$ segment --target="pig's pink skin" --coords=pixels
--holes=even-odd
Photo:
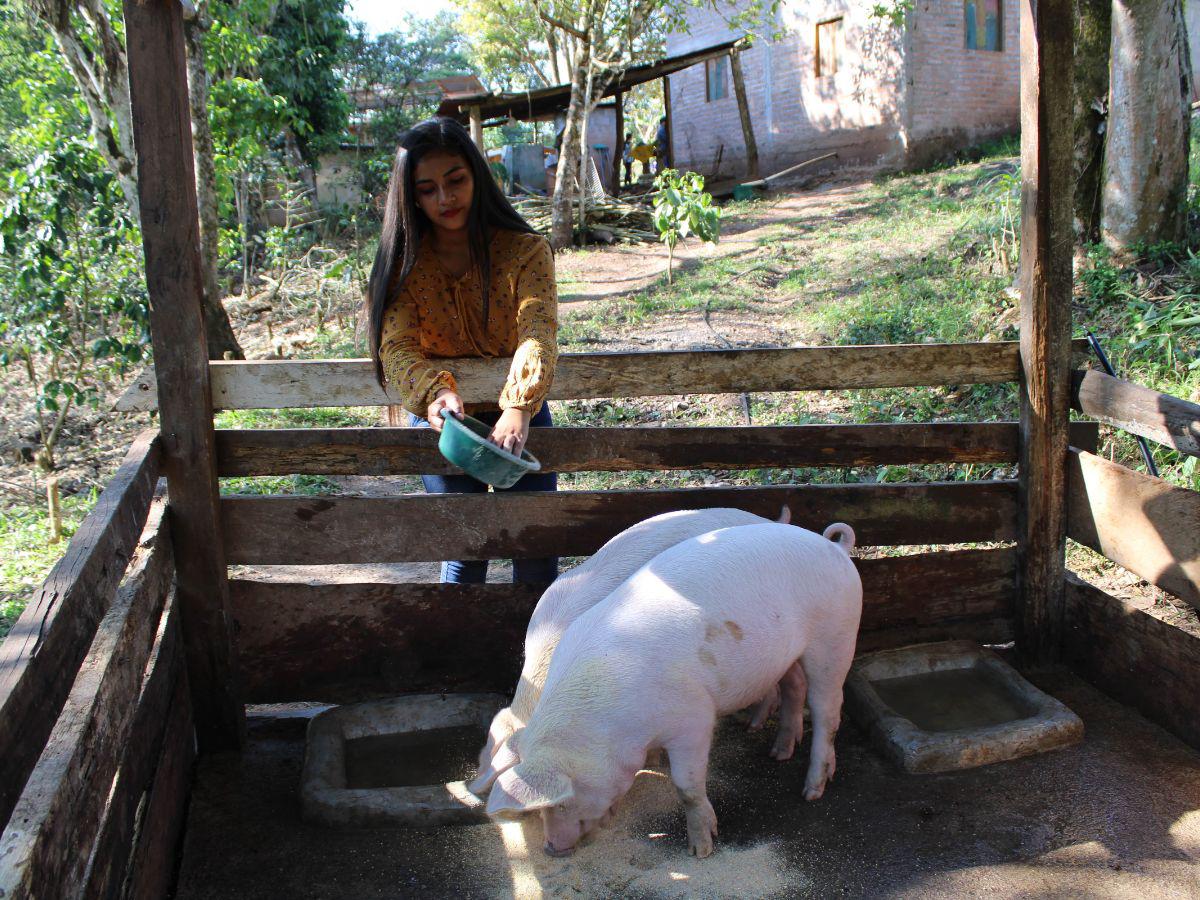
[[[841,525],[840,545],[808,531],[778,523],[727,528],[690,539],[667,549],[569,627],[556,650],[540,702],[519,738],[518,763],[499,777],[488,803],[489,814],[541,810],[549,851],[566,852],[627,792],[650,747],[665,747],[670,760],[670,772],[686,811],[690,851],[700,857],[711,854],[717,819],[705,792],[707,763],[715,719],[763,696],[783,677],[784,704],[802,695],[805,680],[813,722],[813,748],[805,788],[806,799],[819,797],[835,768],[832,740],[840,719],[842,686],[852,658],[861,608],[861,583],[847,552],[854,534]],[[794,706],[787,723],[795,740],[799,715]],[[801,661],[800,678],[788,673],[797,658]]]
[[[559,577],[541,597],[531,617],[525,642],[525,660],[512,704],[497,713],[489,729],[486,743],[480,754],[479,776],[468,786],[473,793],[482,794],[489,789],[501,768],[491,765],[498,748],[527,722],[540,697],[554,651],[564,632],[578,616],[598,603],[641,567],[663,550],[691,537],[726,527],[767,523],[765,518],[730,507],[669,512],[643,521],[615,536],[586,561]],[[780,520],[790,519],[790,511],[785,507]]]

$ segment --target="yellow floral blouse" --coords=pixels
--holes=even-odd
[[[423,243],[409,277],[385,311],[381,334],[380,355],[389,389],[399,396],[404,407],[422,417],[440,389],[459,390],[453,374],[438,364],[436,360],[469,357],[513,357],[509,373],[497,402],[500,409],[517,408],[536,415],[551,384],[557,359],[557,295],[552,252],[547,241],[539,235],[498,229],[491,242],[491,282],[488,324],[483,323],[482,283],[474,267],[457,280],[441,265],[428,240]],[[472,404],[468,411],[496,408],[496,404]]]

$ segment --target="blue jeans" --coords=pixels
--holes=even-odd
[[[513,583],[549,584],[558,575],[558,557],[513,560]],[[459,493],[486,493],[490,486],[466,474],[448,475],[423,475],[422,479],[426,492],[432,494]],[[441,583],[475,584],[486,582],[488,561],[484,560],[443,561],[441,571]],[[551,491],[557,490],[557,475],[553,473],[530,473],[508,488],[494,490],[508,492]],[[543,404],[542,408],[530,421],[531,427],[551,427],[553,423],[548,404]],[[499,411],[478,413],[474,417],[489,425],[495,425],[500,415]],[[426,420],[409,412],[409,427],[430,427]]]

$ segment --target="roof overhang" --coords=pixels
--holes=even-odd
[[[486,125],[499,124],[510,119],[528,121],[547,118],[567,108],[570,102],[571,84],[564,84],[523,92],[496,94],[490,92],[444,99],[437,113],[466,122],[471,107],[477,107]],[[611,96],[637,85],[663,77],[711,59],[726,55],[738,42],[734,40],[649,63],[642,64],[624,69],[614,80],[602,96]]]

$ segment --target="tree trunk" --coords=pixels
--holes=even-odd
[[[581,42],[577,65],[573,68],[570,101],[566,116],[553,198],[550,243],[555,250],[571,247],[573,229],[572,202],[578,192],[576,174],[579,170],[581,129],[587,103],[586,96],[590,63],[590,47],[587,42]]]
[[[1074,0],[1075,9],[1074,102],[1074,160],[1075,192],[1074,209],[1076,240],[1081,243],[1096,243],[1100,238],[1103,177],[1104,132],[1108,106],[1112,0]]]
[[[760,177],[758,151],[752,123],[742,70],[739,51],[734,50],[729,53],[730,65],[746,151],[747,161],[748,180],[756,180]]]
[[[207,352],[210,359],[223,359],[227,352],[232,359],[244,359],[244,354],[233,331],[221,302],[222,294],[219,277],[219,222],[215,166],[215,153],[207,106],[209,78],[204,55],[203,38],[211,24],[206,8],[201,7],[193,17],[185,16],[183,26],[186,53],[195,176],[199,221],[201,277],[203,292],[202,303],[206,329]]]
[[[1112,10],[1110,105],[1105,152],[1105,181],[1103,193],[1103,238],[1117,251],[1129,251],[1135,244],[1182,240],[1188,179],[1190,64],[1181,0],[1114,0]]]

